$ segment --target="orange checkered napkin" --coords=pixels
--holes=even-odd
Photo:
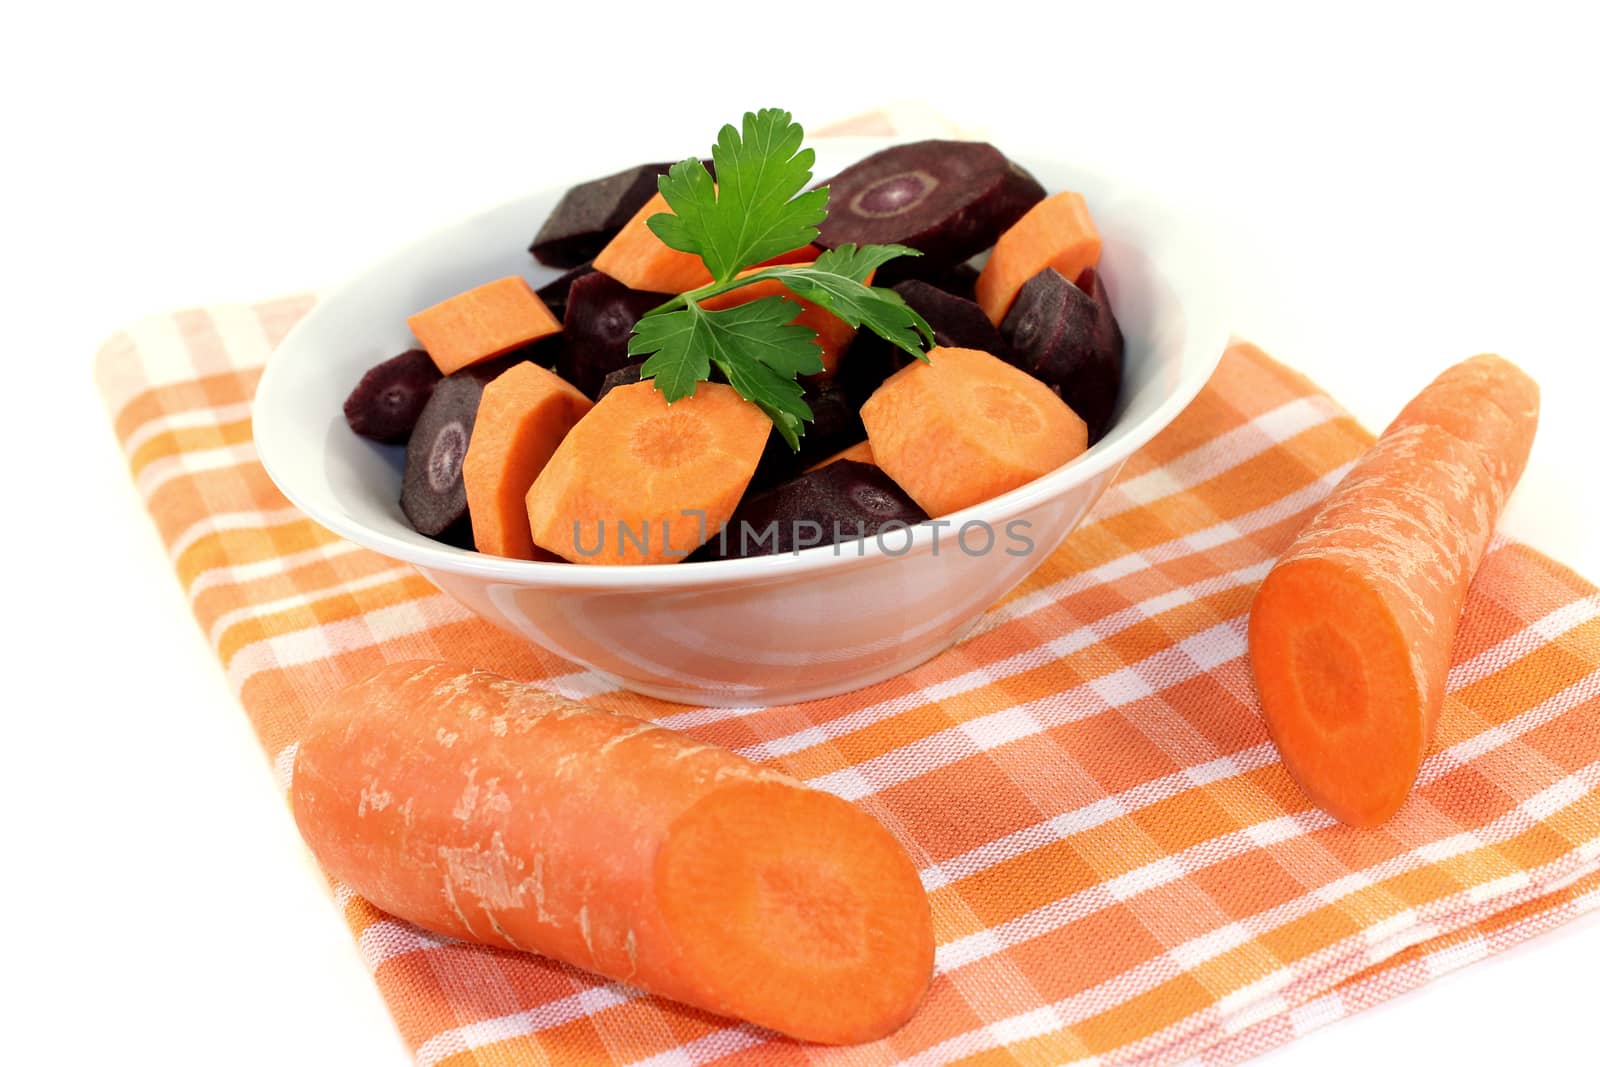
[[[201,624],[286,786],[299,730],[318,701],[392,660],[431,656],[466,662],[663,722],[851,799],[889,826],[920,868],[936,917],[937,974],[924,1007],[901,1032],[873,1046],[822,1050],[676,1006],[542,959],[445,940],[391,918],[335,887],[358,946],[419,1064],[742,1063],[1232,1062],[1557,925],[1600,902],[1600,595],[1567,569],[1516,543],[1496,542],[1473,588],[1438,736],[1410,803],[1381,830],[1346,829],[1310,805],[1286,775],[1263,727],[1245,661],[1245,617],[1256,582],[1372,437],[1310,382],[1247,345],[1234,346],[1192,407],[1136,457],[1082,528],[959,645],[909,674],[848,695],[787,708],[695,709],[635,697],[480,622],[408,569],[326,533],[280,498],[256,461],[250,438],[250,399],[263,359],[311,301],[297,298],[253,307],[211,308],[148,321],[115,338],[99,356],[98,375],[134,476]]]

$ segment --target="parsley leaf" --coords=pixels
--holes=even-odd
[[[709,377],[710,365],[707,321],[711,315],[694,303],[681,310],[649,315],[639,320],[628,343],[628,351],[631,356],[651,354],[641,368],[641,378],[654,377],[656,388],[670,401],[693,395],[697,383]]]
[[[891,260],[904,256],[917,257],[922,255],[921,251],[901,245],[879,245],[857,246],[853,244],[844,244],[823,252],[813,265],[816,270],[844,275],[858,282],[865,284],[869,275]]]
[[[708,311],[692,301],[684,308],[640,319],[629,345],[630,355],[652,353],[641,368],[641,376],[651,377],[669,402],[693,395],[698,382],[708,377],[713,363],[740,394],[762,408],[792,448],[797,448],[804,421],[812,415],[796,375],[821,373],[823,366],[812,329],[792,323],[796,305],[779,297],[767,297],[727,309]]]
[[[674,165],[657,185],[673,214],[656,214],[646,224],[670,248],[700,256],[716,282],[726,282],[742,269],[809,243],[818,235],[817,225],[826,217],[827,187],[801,192],[810,181],[815,151],[801,148],[803,130],[785,110],[769,109],[744,115],[741,131],[728,124],[722,129],[712,152],[717,175],[715,182],[700,159],[688,159]]]
[[[780,280],[792,293],[833,313],[852,327],[865,327],[919,359],[926,359],[925,347],[934,341],[931,325],[893,290],[868,287],[862,280],[882,263],[898,255],[918,253],[898,246],[871,246],[865,249],[844,245],[823,254],[813,265],[783,266],[768,268],[749,276],[751,281],[768,278]]]
[[[766,279],[778,279],[793,296],[821,307],[856,328],[866,328],[921,359],[934,337],[930,325],[893,290],[870,287],[866,279],[891,259],[920,252],[899,245],[842,246],[820,253],[813,264],[748,269],[814,241],[827,214],[828,188],[807,189],[815,156],[802,146],[803,130],[785,110],[768,109],[744,115],[740,128],[724,126],[712,151],[717,179],[697,157],[673,165],[657,184],[671,212],[652,215],[645,223],[668,247],[700,257],[714,280],[709,284],[674,297],[639,319],[629,342],[629,355],[646,357],[640,377],[653,380],[669,403],[693,395],[698,382],[707,379],[715,366],[741,396],[761,407],[793,450],[813,416],[797,377],[823,371],[814,331],[793,321],[800,311],[794,301],[774,295],[715,311],[705,309],[703,301]]]

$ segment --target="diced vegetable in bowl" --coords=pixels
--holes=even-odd
[[[630,289],[607,274],[595,271],[576,279],[567,292],[563,325],[563,347],[556,363],[557,371],[585,395],[596,398],[606,376],[634,362],[628,354],[628,343],[640,318],[669,298],[663,294]]]
[[[579,269],[587,265],[656,192],[657,178],[670,170],[670,162],[642,165],[571,187],[555,206],[529,247],[529,253],[542,264],[553,267]]]
[[[931,140],[888,148],[850,166],[830,181],[830,211],[820,228],[819,244],[830,249],[849,244],[898,244],[917,249],[926,261],[926,269],[956,270],[960,264],[992,247],[1001,236],[1046,195],[1036,178],[991,145],[975,142]]]
[[[621,156],[438,231],[379,262],[323,298],[271,356],[252,409],[260,461],[289,500],[330,531],[416,569],[450,599],[505,630],[638,692],[700,704],[779,703],[842,692],[900,673],[960,639],[984,611],[1046,561],[1136,450],[1175,417],[1215,367],[1227,335],[1205,240],[1186,219],[1124,179],[1047,154],[964,143],[834,137],[810,146],[786,112],[766,110],[722,130],[708,162],[691,156],[665,169]],[[1037,225],[1069,191],[1082,197],[1070,235]],[[1093,270],[1073,260],[1097,238]],[[1016,285],[1002,314],[991,297]],[[458,610],[441,598],[426,616]]]
[[[423,349],[410,349],[373,367],[364,374],[343,405],[345,418],[353,432],[380,443],[393,444],[407,441],[442,375],[428,354]]]
[[[881,149],[812,187],[812,154],[787,113],[748,114],[742,131],[725,130],[711,163],[645,164],[574,186],[557,203],[529,247],[538,262],[567,270],[536,290],[520,277],[497,278],[413,313],[408,320],[421,347],[367,371],[345,405],[352,430],[381,441],[404,440],[413,421],[424,438],[409,447],[402,508],[418,532],[458,545],[469,528],[477,551],[517,559],[582,564],[699,562],[797,550],[841,541],[775,527],[750,552],[719,537],[730,516],[767,516],[776,527],[826,517],[852,521],[869,537],[887,517],[913,524],[983,502],[1069,463],[1108,430],[1117,405],[1125,360],[1123,338],[1097,270],[1101,244],[1085,198],[1073,190],[1051,193],[992,144],[931,140]],[[847,462],[824,474],[812,468],[848,449],[871,449],[872,467]],[[967,261],[988,253],[981,271]]]

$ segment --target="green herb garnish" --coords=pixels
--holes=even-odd
[[[628,345],[630,355],[647,355],[640,377],[651,378],[669,402],[691,395],[715,365],[739,394],[762,408],[795,451],[812,413],[796,377],[823,371],[814,331],[793,322],[798,310],[793,303],[774,295],[722,310],[705,310],[703,300],[768,279],[778,279],[796,296],[823,307],[853,327],[868,329],[922,360],[933,339],[931,326],[894,291],[866,285],[867,275],[893,258],[921,253],[900,245],[843,246],[823,252],[812,265],[768,267],[742,275],[749,268],[814,240],[827,213],[828,187],[809,189],[815,152],[802,146],[803,130],[787,111],[768,109],[744,115],[741,129],[725,125],[712,149],[716,182],[698,157],[678,162],[657,183],[672,212],[653,215],[646,224],[669,247],[701,257],[714,281],[676,297],[641,318]]]

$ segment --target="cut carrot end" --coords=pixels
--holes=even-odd
[[[772,781],[725,786],[700,801],[676,820],[657,858],[655,884],[663,917],[692,974],[702,986],[702,1002],[722,1004],[726,1012],[805,1040],[836,1044],[875,1040],[898,1030],[920,1004],[931,978],[934,950],[931,916],[916,870],[892,836],[871,817],[834,796]]]
[[[1527,459],[1537,426],[1538,388],[1520,369],[1495,356],[1479,356],[1448,368],[1412,400],[1320,506],[1264,581],[1253,602],[1249,622],[1250,661],[1264,715],[1288,769],[1312,800],[1341,821],[1358,826],[1374,826],[1399,810],[1418,773],[1444,703],[1453,645],[1474,573],[1482,561],[1499,516]]]
[[[1314,803],[1345,824],[1369,828],[1387,820],[1402,806],[1418,773],[1427,743],[1425,728],[1433,716],[1422,706],[1410,648],[1388,604],[1370,587],[1331,561],[1308,559],[1289,561],[1272,570],[1252,604],[1249,626],[1250,659],[1268,728],[1290,774]]]

